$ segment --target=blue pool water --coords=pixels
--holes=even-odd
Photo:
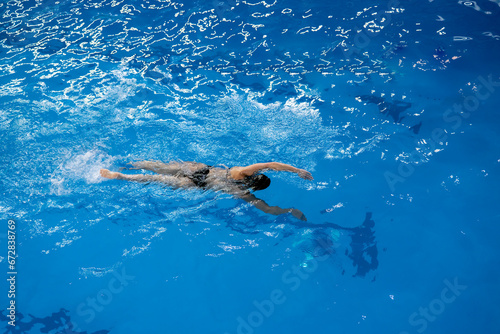
[[[0,327],[1,333],[246,333],[499,333],[500,327],[499,247],[500,97],[500,4],[498,0],[462,1],[346,1],[220,0],[210,1],[132,0],[14,1],[0,2],[0,191],[0,266],[2,270]],[[303,223],[290,215],[270,216],[226,194],[105,180],[98,175],[101,167],[115,171],[135,160],[198,161],[213,165],[239,166],[277,160],[311,171],[315,181],[307,181],[288,173],[268,172],[273,185],[257,195],[271,205],[302,210],[309,220]],[[8,227],[16,230],[15,299],[9,296]],[[9,325],[9,304],[15,300],[16,327]]]

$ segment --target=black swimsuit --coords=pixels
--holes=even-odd
[[[196,171],[192,174],[187,176],[197,187],[204,189],[206,189],[207,184],[206,179],[212,167],[213,166],[208,166],[201,168]]]

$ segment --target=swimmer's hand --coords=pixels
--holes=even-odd
[[[313,178],[310,172],[307,171],[302,169],[299,169],[297,172],[298,175],[302,178],[308,180],[313,180]]]
[[[105,169],[101,169],[100,171],[100,175],[105,178],[112,179],[116,179],[118,175],[118,173],[109,171],[110,170]]]
[[[307,219],[303,213],[300,210],[296,209],[290,209],[290,211],[289,212],[296,218],[303,221],[307,221]]]

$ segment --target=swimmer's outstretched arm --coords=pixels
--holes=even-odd
[[[266,170],[285,171],[292,172],[298,174],[302,178],[308,180],[313,180],[311,173],[305,170],[297,168],[287,164],[276,162],[269,162],[267,163],[259,163],[244,167],[234,167],[230,170],[235,170],[231,172],[232,177],[236,179],[242,179],[247,176],[250,176],[262,170]]]
[[[295,217],[300,220],[307,221],[306,217],[300,210],[292,208],[284,209],[277,206],[270,206],[264,201],[258,198],[252,194],[247,194],[239,197],[249,203],[253,205],[258,209],[268,214],[277,215],[283,214],[290,213]]]

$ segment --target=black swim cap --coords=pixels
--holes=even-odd
[[[245,183],[247,186],[255,191],[266,189],[270,185],[271,181],[268,177],[262,174],[258,174],[246,178]]]

